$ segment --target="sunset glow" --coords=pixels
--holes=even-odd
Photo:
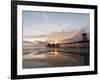
[[[79,31],[84,28],[85,30],[85,27],[88,32],[89,28],[89,14],[80,14],[64,13],[59,13],[49,12],[51,13],[47,12],[37,12],[27,11],[23,11],[23,40],[26,41],[32,41],[30,42],[39,41],[43,41],[52,42],[56,44],[59,40],[60,41],[64,39],[68,39],[71,38],[76,35],[77,35],[78,31]]]
[[[90,33],[89,29],[90,23],[90,17],[88,13],[79,13],[55,12],[37,11],[25,11],[25,9],[22,13],[23,27],[23,48],[23,68],[30,68],[55,67],[73,66],[89,65],[89,56],[84,57],[83,53],[84,54],[89,55],[89,37]],[[79,53],[76,55],[74,54]],[[85,44],[87,45],[84,45]]]

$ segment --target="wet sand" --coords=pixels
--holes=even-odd
[[[38,68],[53,67],[57,67],[72,66],[80,66],[84,65],[84,61],[85,63],[84,59],[85,60],[83,56],[78,55],[74,55],[69,53],[53,52],[48,52],[40,54],[35,54],[31,53],[29,54],[23,55],[23,68],[27,69],[28,68]]]

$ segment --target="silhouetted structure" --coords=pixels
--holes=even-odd
[[[87,35],[88,34],[84,33],[82,35],[82,40],[84,41],[88,40]]]
[[[82,55],[82,53],[85,54],[89,54],[89,41],[87,37],[87,35],[88,34],[84,33],[82,35],[82,40],[79,41],[75,41],[67,43],[62,43],[60,44],[62,48],[68,51],[69,52],[81,53]]]
[[[59,44],[50,43],[46,45],[47,47],[52,48],[59,48],[60,46],[60,44]]]

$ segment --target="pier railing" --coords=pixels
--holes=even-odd
[[[89,46],[90,48],[89,44],[89,40],[80,40],[82,41],[77,41],[66,43],[62,43],[60,44],[61,48],[62,48],[68,51],[69,52],[77,53],[82,54],[89,54]]]

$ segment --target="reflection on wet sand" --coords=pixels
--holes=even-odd
[[[65,53],[60,51],[54,50],[50,50],[52,51],[45,51],[39,52],[36,54],[35,54],[32,52],[28,54],[23,54],[23,68],[36,68],[51,67],[56,67],[71,66],[79,66],[88,65],[89,64],[88,57],[89,56],[76,55],[69,53]]]

